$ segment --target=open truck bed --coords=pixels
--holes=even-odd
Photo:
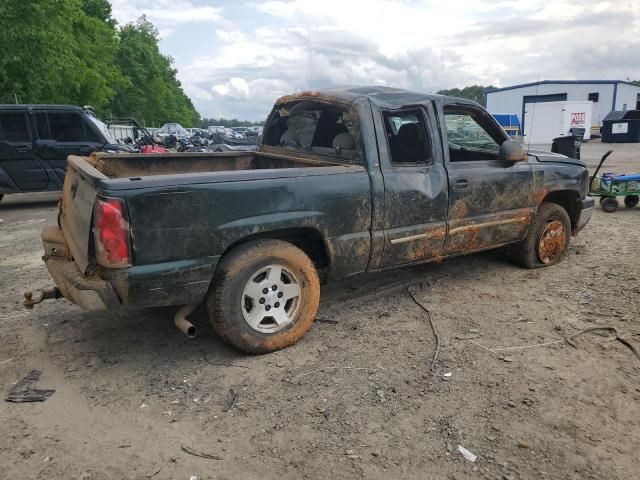
[[[251,152],[180,153],[158,154],[133,154],[129,155],[115,154],[100,154],[84,157],[86,161],[109,179],[178,174],[188,174],[210,172],[235,172],[239,171],[336,166],[344,164],[331,162],[324,158],[302,158],[294,154],[286,155],[255,151]]]

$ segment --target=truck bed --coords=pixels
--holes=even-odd
[[[323,167],[340,165],[344,164],[329,161],[324,157],[312,158],[301,158],[294,155],[286,155],[255,151],[251,152],[172,153],[168,154],[95,154],[85,160],[109,179],[191,173],[237,171],[294,168]]]

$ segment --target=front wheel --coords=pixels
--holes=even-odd
[[[233,250],[223,258],[215,276],[213,285],[207,296],[207,307],[211,323],[218,334],[228,343],[241,350],[251,353],[268,353],[287,347],[297,342],[307,331],[313,323],[319,305],[320,289],[318,275],[313,263],[303,251],[290,243],[278,240],[258,240],[245,243]]]
[[[559,205],[551,203],[542,203],[531,223],[525,239],[513,247],[512,256],[514,262],[526,268],[536,268],[554,265],[561,261],[568,247],[571,233],[571,222],[567,211]]]
[[[618,208],[618,201],[616,197],[606,197],[601,203],[601,207],[603,211],[607,213],[611,213],[615,212]]]

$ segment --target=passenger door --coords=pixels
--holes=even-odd
[[[21,191],[30,191],[46,189],[48,182],[48,176],[43,166],[38,160],[34,152],[33,143],[28,121],[28,116],[26,110],[6,110],[0,112],[0,165],[7,175]],[[7,191],[14,188],[10,185],[6,185]]]
[[[384,184],[384,246],[380,268],[425,261],[441,256],[446,232],[447,190],[447,178],[438,137],[430,134],[436,124],[434,112],[429,106],[381,112],[377,127],[378,132],[385,132],[377,138]]]
[[[507,137],[492,118],[483,110],[470,106],[450,105],[444,107],[444,138],[447,143],[449,187],[448,235],[445,247],[445,254],[469,252],[515,241],[524,237],[532,213],[533,193],[532,170],[527,161],[513,162],[499,160],[500,145]]]
[[[35,114],[35,120],[38,137],[36,144],[40,158],[54,171],[59,182],[63,182],[67,163],[67,156],[72,155],[87,156],[102,146],[103,140],[86,118],[78,111],[42,111]]]

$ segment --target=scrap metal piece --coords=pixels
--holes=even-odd
[[[37,402],[44,401],[50,397],[55,391],[54,389],[45,389],[43,390],[31,388],[40,379],[41,372],[37,370],[33,370],[20,381],[10,390],[5,399],[7,401],[16,403],[33,402]]]

